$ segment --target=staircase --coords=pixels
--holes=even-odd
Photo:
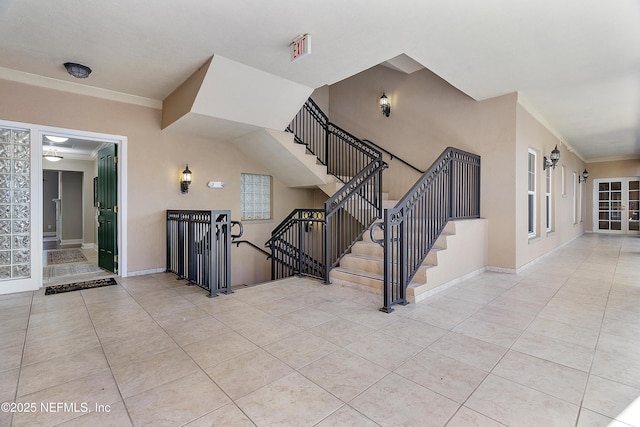
[[[331,283],[355,288],[382,295],[384,287],[384,249],[377,243],[372,241],[369,233],[365,233],[362,240],[356,243],[352,248],[351,253],[343,257],[339,267],[334,268],[330,273],[330,279]],[[450,280],[451,272],[447,272],[441,263],[447,249],[449,239],[456,234],[455,222],[449,222],[437,240],[409,285],[408,294],[410,302],[417,302],[436,292],[437,288]],[[386,201],[382,204],[386,208],[395,206],[396,201]],[[376,230],[377,237],[381,238],[382,230]]]

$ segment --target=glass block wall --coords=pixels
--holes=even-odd
[[[30,153],[30,130],[0,128],[0,280],[27,278],[31,276],[30,266],[31,192],[30,178],[31,174]]]
[[[248,174],[243,173],[241,176],[241,220],[254,220],[271,219],[271,176],[266,175]]]

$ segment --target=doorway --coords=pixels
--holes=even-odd
[[[624,234],[640,232],[640,177],[633,177],[631,178],[616,178],[598,179],[594,180],[594,201],[597,200],[594,204],[594,222],[593,229],[602,232],[610,232]]]

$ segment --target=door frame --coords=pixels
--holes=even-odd
[[[45,134],[53,133],[80,139],[97,141],[116,144],[118,156],[117,171],[118,180],[117,185],[117,201],[118,205],[117,226],[117,248],[119,256],[118,272],[117,275],[121,277],[127,277],[128,267],[127,245],[128,231],[127,225],[128,221],[127,192],[127,167],[128,161],[127,152],[128,138],[125,136],[92,132],[63,128],[44,126],[37,126],[38,147],[40,162],[42,162],[43,149],[41,141]],[[37,181],[39,185],[37,197],[42,198],[42,176]],[[41,218],[36,218],[40,227],[42,227],[41,208],[38,214]],[[39,169],[40,176],[42,173],[42,166]],[[43,230],[39,230],[40,236]],[[96,236],[96,246],[97,244],[97,234]]]
[[[597,178],[592,181],[593,193],[593,199],[592,213],[593,221],[592,228],[594,233],[603,233],[623,235],[630,234],[635,234],[636,230],[630,231],[628,228],[628,218],[626,221],[626,230],[599,230],[599,184],[602,182],[609,182],[618,181],[622,183],[621,193],[623,197],[620,202],[623,203],[627,200],[626,206],[628,209],[628,194],[629,190],[628,187],[629,181],[636,180],[640,180],[640,177],[628,176],[626,177]],[[626,216],[622,214],[621,218],[626,218]],[[624,219],[621,224],[624,224]]]

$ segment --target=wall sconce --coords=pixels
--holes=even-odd
[[[587,172],[586,167],[582,174],[583,175],[578,177],[579,183],[584,182],[586,182],[589,175],[588,170]]]
[[[543,166],[543,170],[545,170],[550,167],[551,167],[555,168],[560,158],[560,152],[557,147],[557,143],[555,147],[552,151],[549,158],[548,159],[545,155],[543,159],[544,163]]]
[[[191,184],[192,180],[192,173],[189,169],[187,164],[186,163],[186,167],[184,171],[183,171],[181,175],[181,179],[180,183],[181,193],[184,194],[188,193],[189,185]]]
[[[390,106],[389,101],[387,97],[384,92],[380,98],[380,107],[384,116],[389,117],[390,113]]]

